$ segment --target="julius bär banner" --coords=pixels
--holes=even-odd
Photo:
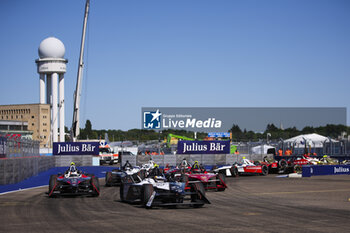
[[[53,155],[99,155],[99,142],[63,142],[61,143],[53,143]]]
[[[179,141],[178,144],[177,150],[177,154],[229,154],[230,152],[230,141]]]

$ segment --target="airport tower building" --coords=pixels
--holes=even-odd
[[[38,51],[39,55],[39,59],[36,60],[37,67],[37,71],[40,76],[39,82],[40,90],[40,104],[50,104],[51,117],[50,122],[51,126],[51,130],[52,142],[65,142],[65,134],[64,127],[65,129],[64,94],[64,75],[66,71],[66,64],[68,60],[64,58],[65,52],[65,48],[63,43],[58,39],[54,37],[50,37],[43,40],[40,44]],[[58,128],[59,130],[59,139],[58,136]]]

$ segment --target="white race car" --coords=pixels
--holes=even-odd
[[[243,160],[241,164],[236,163],[231,166],[225,166],[212,170],[217,173],[222,173],[226,175],[227,176],[231,176],[236,177],[240,175],[241,174],[259,174],[264,175],[264,176],[268,174],[268,167],[265,165],[257,165],[252,162],[244,157],[243,156]]]
[[[203,185],[199,182],[193,184],[190,191],[185,191],[186,183],[180,182],[167,182],[165,178],[163,177],[156,176],[152,178],[145,178],[144,180],[136,179],[132,176],[128,176],[121,184],[120,189],[120,197],[121,201],[130,203],[141,202],[142,206],[149,208],[156,206],[166,206],[189,205],[193,207],[201,207],[205,204],[210,204],[210,203],[205,196],[205,191]],[[190,196],[189,198],[186,196]]]

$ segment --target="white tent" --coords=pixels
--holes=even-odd
[[[327,137],[314,133],[312,134],[307,134],[301,135],[285,140],[284,139],[284,143],[289,143],[296,148],[302,148],[306,146],[310,146],[314,148],[322,148],[325,142],[330,142],[330,140],[333,142],[337,142],[336,140],[330,139]]]
[[[260,146],[256,146],[251,148],[251,152],[254,154],[267,154],[267,150],[271,148],[276,148],[268,145],[258,145]]]

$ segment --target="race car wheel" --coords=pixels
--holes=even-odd
[[[154,191],[153,185],[151,184],[144,184],[142,185],[141,196],[141,203],[144,207],[149,208],[150,208],[152,207],[148,207],[147,204],[152,195]]]
[[[57,175],[52,175],[50,176],[49,185],[49,191],[48,193],[49,197],[54,197],[53,192],[57,185]]]
[[[223,173],[219,173],[217,177],[217,179],[218,179],[216,183],[217,189],[217,191],[224,191],[225,189],[225,188],[224,184],[220,181],[223,181],[225,184],[225,175]],[[224,187],[217,187],[219,186],[224,186]]]
[[[302,167],[300,165],[296,164],[295,164],[293,168],[294,172],[297,173],[302,173]]]
[[[266,176],[268,173],[268,167],[266,165],[262,165],[261,169],[262,171],[261,175]]]
[[[125,203],[126,199],[124,195],[124,191],[125,187],[124,188],[124,183],[121,183],[120,188],[120,198],[123,203],[124,201]]]
[[[112,172],[106,172],[105,181],[105,186],[110,187],[112,184]]]
[[[96,197],[99,196],[100,192],[100,188],[98,179],[94,176],[91,178],[92,192],[93,190],[92,195],[92,196]]]
[[[203,206],[204,204],[204,200],[203,196],[205,196],[205,189],[202,183],[198,182],[199,183],[195,183],[192,185],[191,192],[193,192],[193,194],[191,194],[191,202],[193,202],[192,206],[196,208],[199,208]],[[200,203],[195,203],[198,202]]]
[[[238,168],[236,166],[232,166],[230,169],[230,170],[232,177],[238,177],[239,173],[238,172]]]
[[[281,159],[278,163],[279,167],[279,170],[284,173],[286,172],[288,165],[287,161],[285,159]]]
[[[140,170],[140,174],[139,175],[142,180],[145,179],[146,175],[146,171],[144,170]]]

